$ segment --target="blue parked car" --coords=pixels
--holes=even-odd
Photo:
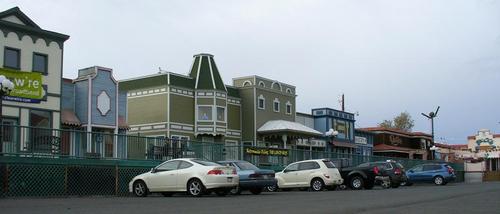
[[[407,180],[406,185],[410,185],[414,183],[421,182],[426,182],[433,183],[437,185],[446,185],[447,183],[456,179],[456,176],[453,168],[446,164],[441,163],[439,164],[426,164],[418,165],[410,169],[406,172]]]
[[[246,161],[238,160],[234,160],[230,161],[220,161],[217,163],[228,166],[232,166],[236,168],[239,179],[239,186],[231,190],[231,194],[240,194],[244,190],[249,190],[251,193],[256,195],[261,193],[265,187],[272,186],[276,186],[277,182],[275,178],[275,171],[271,170],[260,169],[254,165]]]

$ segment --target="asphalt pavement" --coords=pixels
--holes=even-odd
[[[382,189],[378,187],[372,190],[365,190],[355,191],[351,190],[312,192],[306,191],[271,192],[264,192],[260,195],[252,195],[246,192],[238,196],[219,197],[212,195],[199,198],[193,198],[183,194],[166,197],[156,195],[145,198],[125,197],[82,197],[60,198],[0,198],[0,210],[1,214],[14,213],[20,214],[27,213],[90,213],[94,214],[103,213],[111,214],[146,213],[265,213],[406,213],[440,213],[500,213],[500,181],[475,184],[452,183],[445,186],[423,185],[416,185],[409,187],[402,187],[395,189]]]

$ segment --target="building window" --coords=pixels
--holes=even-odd
[[[265,83],[261,81],[259,82],[259,86],[265,88]]]
[[[47,74],[48,66],[48,56],[44,54],[36,53],[34,53],[33,56],[33,64],[32,71],[37,72],[44,73],[42,74]]]
[[[274,112],[280,112],[280,103],[277,97],[276,99],[275,97],[273,105]]]
[[[291,89],[289,88],[287,88],[286,91],[288,93],[293,94]]]
[[[248,81],[244,81],[243,86],[243,87],[247,86],[251,86],[252,84],[252,82],[247,80]]]
[[[224,122],[225,122],[225,108],[223,107],[217,107],[217,121]]]
[[[263,95],[260,95],[258,98],[258,109],[265,109],[265,99]]]
[[[288,114],[292,114],[292,106],[289,100],[286,104],[286,113]]]
[[[210,106],[199,106],[198,109],[198,120],[202,120],[211,121],[212,119],[212,107]]]
[[[175,135],[171,135],[171,142],[174,144],[178,144],[173,146],[175,147],[176,145],[178,148],[182,148],[184,146],[189,146],[189,139],[191,139],[187,136]]]
[[[4,53],[4,66],[5,68],[20,69],[20,51],[21,50],[12,48],[6,47],[5,46]]]
[[[31,110],[30,113],[30,126],[36,128],[51,128],[51,112],[47,111],[35,110]]]

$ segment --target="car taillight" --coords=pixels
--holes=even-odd
[[[219,175],[223,174],[223,171],[219,169],[215,169],[208,171],[208,173],[206,174],[211,175]]]
[[[260,176],[257,174],[251,174],[250,173],[249,178],[256,178]]]
[[[377,175],[379,174],[379,170],[377,166],[374,166],[373,169],[374,174]]]
[[[394,174],[399,175],[401,174],[401,169],[397,168],[396,167]]]
[[[324,178],[325,176],[328,180],[330,177],[330,176],[326,174],[324,174]]]
[[[233,169],[232,174],[234,175],[238,174],[237,173],[236,169]]]

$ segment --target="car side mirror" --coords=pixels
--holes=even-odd
[[[151,173],[156,173],[156,168],[151,168]]]
[[[286,173],[290,171],[291,170],[286,169],[282,171],[284,172],[282,173]]]

